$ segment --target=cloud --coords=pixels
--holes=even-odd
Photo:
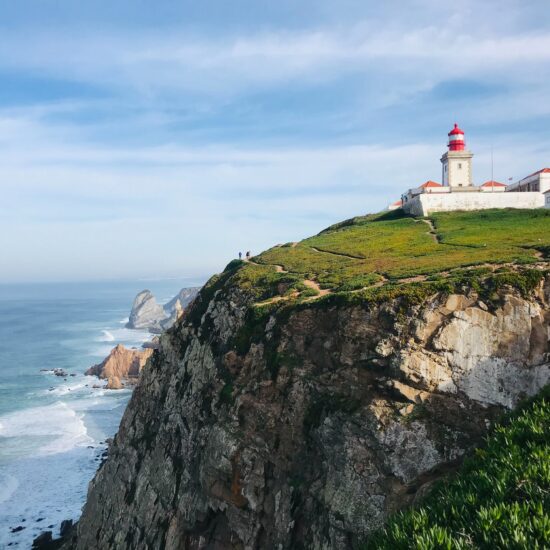
[[[277,5],[239,2],[240,13],[217,18],[200,5],[189,17],[191,22],[155,18],[155,26],[132,4],[118,3],[112,20],[107,2],[95,13],[91,4],[60,26],[30,26],[27,17],[1,32],[0,77],[10,76],[10,97],[4,103],[0,92],[0,247],[4,253],[0,279],[164,275],[218,269],[241,248],[256,250],[309,235],[340,219],[381,209],[404,189],[428,179],[438,179],[446,131],[455,118],[464,126],[475,154],[474,176],[479,182],[489,177],[491,144],[495,149],[495,178],[518,177],[546,164],[550,140],[545,129],[550,118],[550,36],[539,13],[545,4],[513,1],[444,3],[433,0],[374,3],[346,0],[339,3],[282,0]],[[125,6],[135,17],[122,18]],[[17,98],[18,86],[26,90]]]
[[[499,75],[512,69],[532,81],[541,77],[531,72],[532,67],[550,61],[550,35],[545,32],[521,32],[509,35],[461,30],[443,25],[378,29],[366,21],[344,29],[326,29],[299,31],[260,32],[250,36],[209,36],[207,40],[188,36],[183,31],[98,33],[59,33],[37,32],[31,42],[19,33],[7,33],[2,39],[7,46],[0,55],[0,65],[11,69],[35,71],[105,86],[120,91],[131,90],[146,97],[152,94],[168,94],[183,90],[189,93],[206,93],[221,97],[249,91],[251,87],[286,85],[296,80],[321,81],[340,77],[350,72],[361,71],[403,76],[417,86],[436,83],[447,78]]]

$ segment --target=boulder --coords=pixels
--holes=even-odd
[[[52,547],[52,541],[53,543],[52,534],[52,530],[43,532],[33,540],[32,547],[33,550],[39,550],[48,549]]]

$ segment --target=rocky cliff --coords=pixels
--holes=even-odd
[[[209,283],[178,323],[161,337],[160,347],[144,370],[106,460],[90,486],[87,502],[77,529],[67,548],[167,549],[196,548],[250,549],[255,548],[347,548],[359,544],[391,514],[421,496],[435,479],[455,468],[466,451],[476,445],[501,413],[549,381],[550,276],[540,269],[498,278],[499,284],[488,274],[457,283],[443,285],[413,281],[369,299],[353,294],[310,297],[285,306],[288,286],[278,282],[278,297],[262,302],[248,285],[239,284],[239,267],[231,268]]]

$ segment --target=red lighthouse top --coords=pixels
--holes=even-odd
[[[461,151],[465,149],[464,131],[459,128],[457,123],[455,123],[454,128],[450,131],[448,135],[449,137],[449,141],[448,146],[450,151]]]

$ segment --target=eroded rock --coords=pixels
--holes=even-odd
[[[125,348],[121,343],[113,348],[107,358],[100,363],[89,368],[85,373],[87,375],[97,376],[100,378],[109,380],[109,385],[113,385],[120,384],[122,379],[128,379],[137,378],[149,358],[153,355],[154,350],[150,348],[141,350]],[[117,389],[112,386],[111,389]]]
[[[255,336],[246,346],[235,347],[253,297],[234,288],[218,290],[208,305],[196,302],[181,323],[160,338],[159,357],[145,368],[106,460],[92,482],[75,540],[66,548],[235,549],[272,548],[345,548],[357,545],[392,513],[408,504],[447,471],[453,468],[468,450],[477,445],[495,420],[522,397],[536,393],[549,379],[549,279],[539,293],[528,300],[510,290],[501,293],[498,305],[482,305],[474,293],[434,296],[424,304],[403,310],[400,300],[380,305],[315,307],[315,303],[280,318],[274,315],[247,333]]]

